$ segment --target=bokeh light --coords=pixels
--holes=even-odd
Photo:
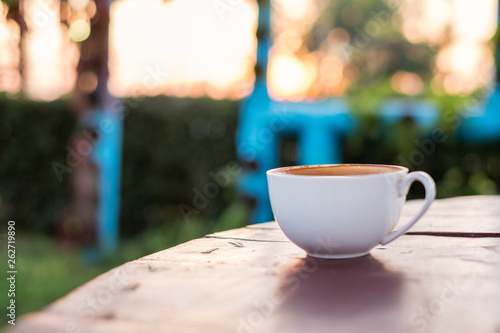
[[[286,56],[281,56],[273,57],[269,65],[270,69],[269,76],[269,85],[274,89],[270,92],[275,94],[276,99],[286,98],[293,99],[302,99],[306,97],[308,89],[314,79],[315,73],[315,67],[312,63],[303,61],[296,57],[290,55]]]
[[[471,93],[475,90],[492,82],[494,73],[494,60],[492,51],[487,42],[494,36],[497,26],[498,2],[494,0],[471,1],[465,0],[432,0],[412,1],[406,0],[401,2],[400,12],[401,10],[403,32],[408,40],[415,43],[430,43],[439,49],[436,59],[436,68],[432,86],[433,90],[438,93],[442,90],[446,93],[455,95]]]
[[[83,19],[78,19],[73,22],[70,25],[68,30],[69,36],[73,41],[77,42],[81,42],[85,40],[90,36],[91,30],[90,23]]]
[[[241,98],[252,92],[256,47],[257,5],[254,1],[228,2],[230,7],[221,15],[210,1],[198,0],[169,1],[157,0],[115,0],[111,9],[110,42],[110,78],[108,86],[113,94],[119,96],[168,94],[195,97],[207,95],[213,98]],[[431,73],[411,73],[407,70],[391,75],[391,86],[396,91],[407,95],[421,94],[430,79],[433,92],[461,95],[467,94],[494,81],[494,58],[489,42],[496,30],[498,6],[496,0],[485,0],[474,2],[467,0],[400,0],[391,2],[395,11],[393,23],[414,46],[405,51],[405,56],[411,60],[420,59],[419,45],[429,45],[438,52]],[[367,66],[362,68],[353,66],[349,51],[354,42],[345,29],[360,26],[368,13],[355,2],[345,5],[339,15],[344,27],[321,27],[321,43],[316,36],[315,23],[328,6],[329,1],[297,0],[272,0],[272,24],[274,43],[269,59],[268,76],[269,90],[272,98],[292,100],[341,95],[360,78],[360,74],[377,66],[386,66],[390,61],[383,49],[366,53]],[[70,92],[76,84],[76,67],[79,55],[78,43],[89,37],[91,19],[97,14],[94,0],[70,0],[61,4],[59,0],[25,0],[24,5],[28,29],[23,39],[23,62],[24,89],[30,97],[38,99],[54,99]],[[0,90],[15,93],[21,89],[19,27],[12,19],[7,19],[7,7],[3,3],[0,12],[0,84]]]
[[[77,84],[80,91],[88,94],[93,92],[96,90],[98,83],[98,77],[96,73],[92,71],[86,71],[82,73],[81,73],[78,79]]]
[[[423,82],[421,78],[418,74],[404,71],[398,71],[392,76],[391,80],[391,84],[394,90],[407,95],[413,96],[417,95],[421,93],[424,87]]]
[[[30,0],[24,2],[25,18],[28,29],[24,41],[24,89],[30,98],[45,100],[52,100],[72,91],[76,81],[76,66],[79,55],[77,46],[70,42],[66,26],[60,23],[59,0]]]
[[[68,0],[69,5],[75,10],[79,11],[81,10],[85,10],[89,4],[90,0]]]

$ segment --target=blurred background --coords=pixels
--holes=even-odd
[[[16,220],[18,280],[17,315],[39,309],[95,276],[126,261],[217,231],[273,219],[268,208],[265,171],[272,167],[297,164],[346,162],[398,164],[430,173],[437,182],[439,198],[500,193],[500,106],[497,92],[498,4],[497,0],[336,0],[168,0],[1,0],[0,13],[0,221]],[[422,197],[422,189],[416,186],[410,198]],[[331,126],[319,128],[312,120]],[[5,244],[6,226],[0,239]]]

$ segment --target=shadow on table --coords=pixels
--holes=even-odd
[[[400,332],[404,324],[401,311],[401,303],[403,279],[403,274],[389,270],[380,261],[369,255],[361,258],[338,260],[326,260],[307,257],[299,260],[289,268],[280,284],[279,293],[282,301],[273,319],[274,325],[285,331],[309,331],[313,332],[332,331],[357,331]]]

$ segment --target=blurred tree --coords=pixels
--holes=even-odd
[[[117,212],[112,212],[115,218],[109,215],[101,214],[103,210],[107,212],[118,210],[114,203],[118,201],[117,197],[109,201],[109,196],[118,196],[117,182],[113,179],[120,173],[117,166],[109,168],[110,159],[114,159],[115,155],[120,153],[118,147],[113,146],[115,141],[110,142],[110,136],[116,137],[120,135],[117,125],[114,121],[119,120],[115,115],[121,110],[120,104],[109,92],[107,86],[109,74],[108,65],[109,11],[110,0],[101,0],[89,1],[85,8],[73,8],[63,0],[60,7],[67,11],[63,16],[71,31],[71,25],[83,18],[89,26],[90,31],[88,35],[72,36],[74,41],[78,43],[80,51],[80,56],[77,68],[77,78],[74,92],[73,107],[75,114],[79,119],[80,126],[71,143],[81,162],[75,168],[73,183],[74,203],[73,216],[65,220],[68,223],[78,223],[79,227],[62,225],[63,230],[76,231],[72,236],[76,242],[91,248],[99,247],[103,255],[111,254],[115,250],[117,237],[116,230],[116,220]],[[90,146],[90,153],[79,148],[85,145]],[[105,149],[107,155],[96,153],[99,149]],[[104,241],[103,234],[104,230],[110,234]],[[106,188],[108,197],[104,197],[102,187]],[[106,122],[101,121],[106,114]],[[102,170],[105,165],[108,172]],[[115,130],[108,130],[112,125]],[[109,128],[103,130],[103,125]],[[114,175],[109,175],[110,170]]]
[[[397,72],[411,75],[404,77],[417,82],[419,86],[411,91],[410,95],[421,95],[426,92],[424,86],[429,84],[432,78],[434,65],[433,60],[437,51],[428,44],[415,44],[408,41],[401,31],[398,23],[400,19],[399,14],[392,9],[385,0],[361,0],[353,2],[349,0],[329,1],[326,10],[322,11],[306,41],[308,49],[313,50],[321,49],[328,56],[337,57],[346,64],[343,74],[350,82],[348,93],[357,94],[368,92],[381,98],[385,95],[394,95],[398,93],[391,84],[391,80]],[[326,47],[335,43],[339,47]]]

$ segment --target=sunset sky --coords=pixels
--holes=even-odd
[[[168,94],[194,97],[206,95],[215,98],[241,98],[249,94],[253,86],[256,43],[257,6],[255,1],[159,0],[115,0],[111,9],[110,56],[110,91],[116,96]],[[497,21],[497,0],[420,0],[420,6],[425,9],[415,16],[414,1],[404,0],[394,1],[390,2],[404,18],[401,28],[408,41],[435,43],[448,24],[452,23],[453,41],[440,48],[436,60],[436,69],[433,84],[451,94],[468,93],[493,77],[493,56],[487,44],[495,32]],[[311,95],[338,95],[343,93],[349,84],[344,77],[345,59],[318,56],[317,50],[297,52],[320,12],[319,2],[310,0],[273,0],[274,36],[275,42],[270,54],[268,77],[270,93],[276,99],[302,99]],[[70,0],[69,4],[74,14],[69,29],[60,23],[59,0],[25,0],[25,12],[28,30],[24,46],[26,91],[31,98],[49,100],[71,92],[75,83],[75,68],[78,57],[77,41],[86,38],[89,32],[87,20],[80,13],[91,16],[95,7],[90,0]],[[20,89],[19,62],[19,28],[15,22],[6,20],[6,6],[2,5],[0,20],[0,91],[16,92]],[[391,80],[395,89],[411,95],[419,92],[420,78],[415,73],[399,72]],[[221,2],[226,4],[223,11],[217,5]],[[343,31],[336,31],[340,37]]]

